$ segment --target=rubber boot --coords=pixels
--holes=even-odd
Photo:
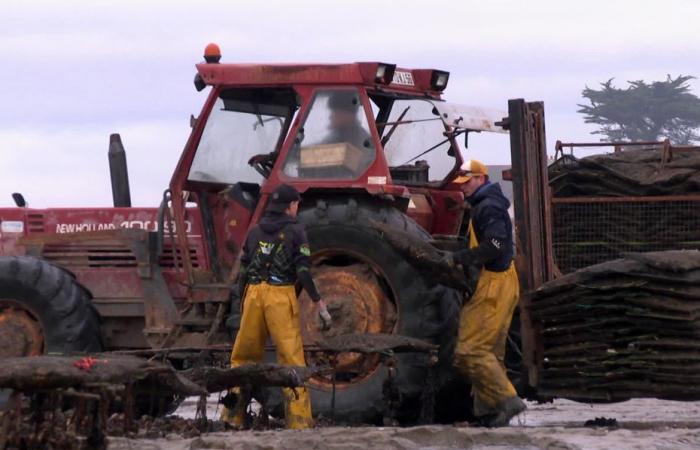
[[[240,394],[239,388],[232,388],[225,397],[224,406],[221,413],[220,419],[225,422],[234,429],[241,430],[245,428],[246,424],[246,415],[247,403],[245,400],[245,396]]]
[[[489,427],[501,427],[508,426],[511,419],[526,410],[526,405],[519,397],[515,396],[509,398],[502,403],[497,412],[485,425]]]

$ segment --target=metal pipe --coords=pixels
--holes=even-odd
[[[114,207],[131,207],[131,201],[126,156],[125,150],[121,140],[120,135],[115,133],[110,135],[110,141],[108,155],[112,190]]]
[[[684,195],[672,195],[650,196],[629,196],[607,197],[603,196],[587,197],[582,196],[576,197],[558,197],[552,198],[552,204],[582,204],[605,203],[624,203],[663,202],[686,201],[696,202],[700,200],[700,195],[696,194],[686,194]]]
[[[561,141],[557,141],[555,145],[555,150],[562,150],[563,148],[584,147],[606,147],[629,146],[637,146],[664,145],[664,141],[655,141],[633,142],[606,142],[584,143],[562,143]]]

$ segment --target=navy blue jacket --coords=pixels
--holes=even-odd
[[[239,294],[243,293],[246,283],[257,284],[263,282],[280,285],[295,284],[298,279],[313,301],[321,300],[310,273],[310,249],[304,226],[288,215],[267,211],[257,226],[251,229],[244,245],[241,258],[241,266],[239,278]]]
[[[495,272],[505,271],[510,265],[514,257],[513,232],[513,227],[508,211],[510,204],[509,200],[505,197],[498,183],[487,182],[466,200],[471,204],[471,222],[479,244],[477,248],[464,250],[456,253],[455,260],[464,265],[476,263],[482,265],[487,270]]]

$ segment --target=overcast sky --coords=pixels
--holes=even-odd
[[[186,1],[35,1],[13,2],[2,0],[0,14],[0,207],[13,205],[10,192],[22,191],[32,207],[107,206],[111,204],[107,153],[109,133],[120,132],[127,150],[133,203],[139,206],[157,206],[188,135],[190,114],[198,115],[206,94],[196,92],[191,82],[207,42],[217,42],[222,49],[223,62],[344,62],[380,60],[408,67],[434,67],[452,72],[445,98],[452,102],[506,109],[509,97],[545,101],[549,150],[556,139],[575,141],[598,140],[576,111],[582,89],[614,76],[621,87],[628,80],[659,80],[681,74],[700,75],[700,32],[697,27],[700,1],[448,1],[353,2],[309,1]],[[468,152],[488,163],[509,164],[507,139],[473,139]]]

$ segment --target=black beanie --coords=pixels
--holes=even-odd
[[[278,186],[271,195],[266,210],[273,212],[282,212],[289,207],[290,203],[300,200],[300,196],[297,190],[289,185],[283,184]]]

